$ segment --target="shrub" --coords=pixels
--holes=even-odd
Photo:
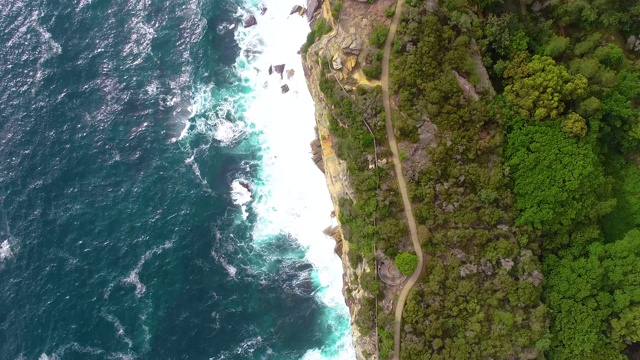
[[[375,27],[374,28],[370,36],[370,40],[369,41],[371,46],[379,48],[383,47],[383,46],[385,42],[389,31],[387,27],[383,25],[379,25]]]
[[[381,74],[382,70],[380,64],[378,64],[369,66],[363,68],[363,72],[366,77],[371,79],[375,79],[379,80],[381,78]]]
[[[400,252],[395,258],[395,265],[402,274],[407,276],[412,274],[416,268],[418,263],[417,255],[406,252]]]
[[[336,21],[339,19],[340,14],[342,6],[342,1],[338,1],[332,8],[331,11],[333,19]]]
[[[388,18],[392,18],[395,14],[395,9],[393,8],[387,8],[386,10],[385,8],[384,15]]]
[[[324,20],[324,18],[318,18],[318,19],[314,27],[308,35],[305,44],[302,45],[301,50],[302,53],[306,53],[310,47],[315,41],[318,38],[330,32],[332,29],[331,25]]]

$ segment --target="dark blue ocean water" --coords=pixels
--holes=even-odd
[[[240,51],[230,24],[239,24],[238,8],[246,5],[240,0],[30,0],[0,0],[0,271],[0,359],[299,359],[311,349],[325,348],[336,331],[326,320],[329,310],[313,294],[318,291],[312,267],[295,238],[282,233],[260,248],[252,242],[251,233],[259,217],[249,206],[245,221],[238,221],[238,207],[230,196],[233,179],[254,179],[262,161],[259,145],[229,146],[197,131],[188,141],[178,140],[190,116],[194,89],[204,86],[215,96],[232,86],[239,95],[252,90],[239,85],[233,66]]]

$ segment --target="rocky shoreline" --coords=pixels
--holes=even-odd
[[[305,12],[312,26],[319,17],[323,17],[334,28],[331,32],[317,40],[302,57],[304,73],[309,90],[315,103],[316,132],[317,138],[311,142],[312,160],[325,175],[334,208],[333,216],[339,217],[340,211],[340,199],[348,198],[355,199],[354,192],[351,186],[346,164],[336,156],[332,143],[332,137],[329,131],[328,115],[333,111],[320,90],[321,59],[330,61],[332,73],[342,84],[346,91],[352,91],[358,83],[358,76],[362,74],[358,65],[367,63],[366,39],[373,26],[363,10],[371,6],[367,3],[351,2],[343,4],[343,14],[347,9],[353,12],[341,17],[339,22],[332,18],[329,1],[315,0],[308,0]],[[364,334],[354,322],[355,316],[362,307],[362,298],[366,295],[359,281],[362,273],[376,271],[365,265],[352,263],[349,258],[349,243],[345,239],[343,228],[338,220],[337,228],[327,229],[326,233],[336,241],[335,252],[341,258],[343,266],[343,294],[350,312],[353,342],[357,359],[377,359],[377,336],[374,330]],[[296,12],[300,13],[301,9],[292,9],[292,13]]]

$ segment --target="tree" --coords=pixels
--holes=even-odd
[[[508,102],[516,108],[522,117],[540,120],[557,118],[564,110],[566,101],[583,98],[586,94],[587,80],[583,75],[570,75],[563,65],[558,65],[551,57],[535,55],[528,61],[526,53],[520,53],[505,69],[504,75],[510,83],[505,89],[505,95]]]
[[[417,255],[406,252],[400,252],[395,258],[395,265],[402,274],[407,276],[412,274],[416,268],[418,263]]]
[[[600,202],[597,194],[606,181],[597,156],[587,142],[574,139],[561,132],[557,124],[544,124],[526,125],[508,135],[506,154],[513,178],[513,189],[516,196],[515,208],[522,212],[516,222],[519,225],[528,225],[548,233],[565,230],[576,223],[588,219],[596,219],[609,212],[613,204]]]
[[[490,15],[487,20],[484,31],[488,42],[495,52],[503,56],[507,56],[527,49],[529,40],[524,31],[522,25],[512,13],[507,13],[499,16]]]
[[[552,326],[554,334],[549,359],[626,359],[620,352],[629,343],[640,341],[640,269],[637,265],[640,261],[640,231],[634,229],[626,234],[624,238],[609,244],[595,243],[589,246],[587,257],[568,257],[561,259],[551,255],[545,263],[545,267],[550,270],[548,278],[548,301],[553,318]]]
[[[572,112],[567,115],[562,121],[562,128],[564,132],[572,136],[579,137],[584,137],[587,132],[587,127],[586,122],[584,118],[577,114]]]
[[[569,38],[560,36],[553,36],[543,50],[544,55],[552,57],[556,57],[564,53],[570,42]]]

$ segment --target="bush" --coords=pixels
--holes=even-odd
[[[412,274],[416,268],[418,263],[417,255],[406,252],[400,252],[395,258],[395,265],[402,274],[407,276]]]
[[[560,36],[554,36],[548,43],[544,48],[542,52],[544,56],[545,55],[552,57],[557,57],[564,53],[568,46],[570,42],[569,38]]]
[[[342,1],[338,1],[332,8],[331,11],[334,21],[338,21],[340,14],[342,6]]]
[[[388,18],[392,18],[395,14],[395,9],[393,8],[387,8],[386,10],[385,8],[384,15]]]
[[[382,70],[380,64],[378,64],[369,66],[363,68],[363,72],[366,77],[371,79],[375,79],[379,80],[381,77]]]
[[[373,30],[370,36],[370,40],[369,41],[371,46],[379,48],[382,48],[386,40],[389,31],[387,27],[383,25],[377,25]]]
[[[315,41],[318,38],[330,32],[332,29],[331,25],[324,20],[324,18],[318,18],[318,19],[314,27],[308,35],[305,44],[302,45],[301,50],[302,53],[306,53],[310,47]]]

